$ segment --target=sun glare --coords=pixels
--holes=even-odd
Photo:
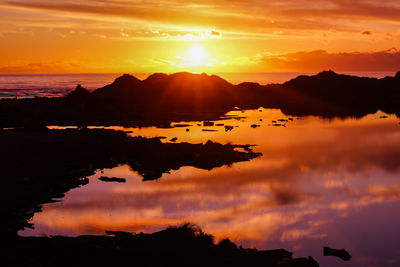
[[[198,66],[205,65],[206,61],[206,52],[203,46],[202,46],[198,44],[194,44],[187,49],[185,58],[187,62],[186,63],[187,65],[192,66]]]

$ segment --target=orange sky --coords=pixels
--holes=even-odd
[[[325,69],[333,69],[337,71],[400,71],[400,4],[399,0],[371,0],[365,1],[343,0],[192,0],[56,0],[0,0],[0,73],[59,73],[82,72],[166,72],[188,71],[203,72],[268,72],[291,71],[319,71]]]

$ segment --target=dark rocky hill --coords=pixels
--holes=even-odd
[[[325,71],[313,76],[300,76],[283,84],[263,85],[248,82],[234,85],[215,75],[183,73],[167,74],[156,73],[142,81],[131,75],[126,74],[116,79],[113,83],[98,89],[91,93],[79,86],[71,93],[65,97],[56,98],[6,99],[0,100],[0,127],[9,127],[42,124],[102,125],[107,124],[156,125],[170,121],[214,120],[236,107],[244,109],[255,109],[260,107],[271,108],[279,108],[288,115],[300,116],[305,115],[315,115],[325,117],[359,117],[381,110],[387,113],[394,113],[400,116],[400,72],[394,77],[387,77],[380,79],[337,74],[332,71]]]

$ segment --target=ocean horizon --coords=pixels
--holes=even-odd
[[[0,98],[19,97],[54,97],[63,96],[74,90],[78,84],[91,91],[104,86],[113,82],[115,79],[125,73],[71,73],[69,74],[0,74]],[[313,75],[319,72],[226,72],[224,73],[206,73],[210,75],[213,74],[217,75],[233,84],[238,84],[244,82],[254,82],[263,85],[277,83],[283,83],[300,75]],[[382,78],[386,76],[394,76],[397,72],[337,72],[343,74],[367,77]],[[143,80],[153,73],[129,73],[139,79]]]

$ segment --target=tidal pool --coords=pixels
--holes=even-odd
[[[400,214],[400,126],[398,117],[379,112],[360,119],[325,119],[312,116],[299,118],[288,116],[273,108],[243,111],[233,111],[227,114],[240,117],[214,121],[214,126],[203,126],[203,122],[181,122],[185,127],[165,128],[146,127],[141,128],[107,127],[127,131],[131,136],[164,137],[163,143],[177,137],[176,142],[205,143],[208,139],[218,143],[255,144],[254,151],[261,152],[263,156],[247,162],[241,162],[207,171],[190,167],[184,167],[165,174],[159,180],[143,182],[141,177],[126,165],[97,171],[89,180],[89,185],[71,190],[57,202],[43,205],[43,211],[35,214],[32,220],[35,228],[18,232],[22,236],[104,234],[104,230],[121,230],[135,232],[153,232],[169,226],[190,222],[197,224],[217,239],[228,237],[239,245],[261,249],[283,248],[294,252],[295,257],[312,256],[323,266],[400,266]],[[336,257],[322,257],[322,246],[345,249],[353,256],[350,262],[344,262]],[[126,178],[126,183],[106,182],[99,180],[101,176]],[[226,125],[234,127],[229,131],[224,130]]]

